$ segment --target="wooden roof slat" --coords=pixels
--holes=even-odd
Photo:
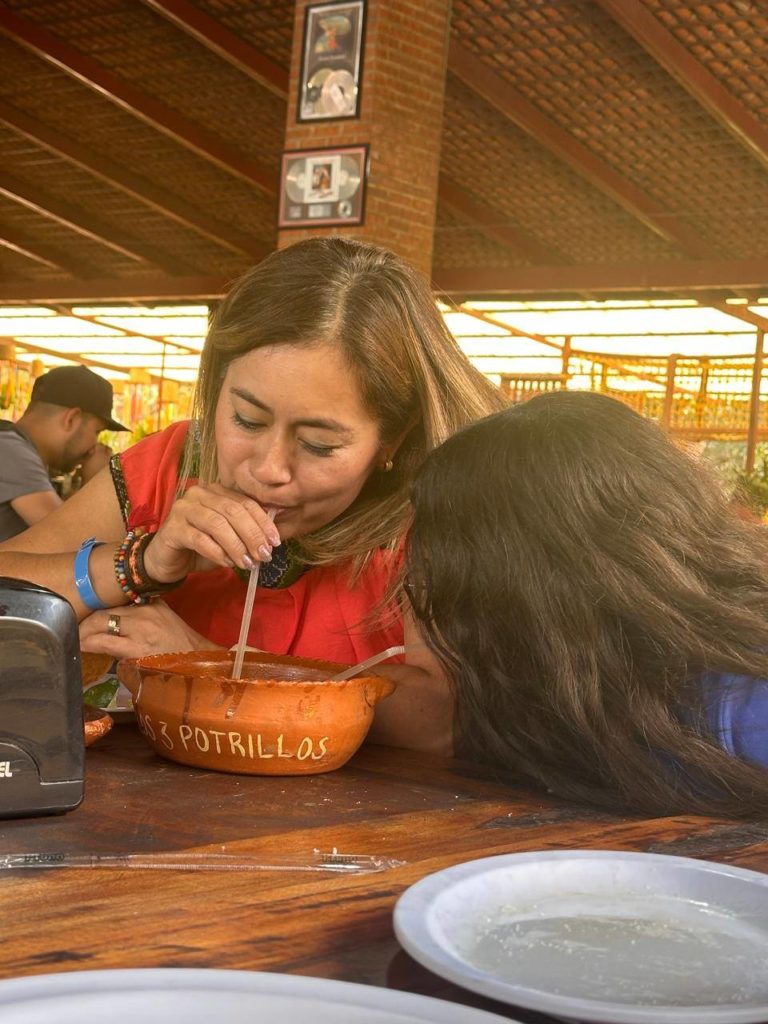
[[[19,241],[14,241],[9,237],[10,233],[7,228],[0,227],[0,246],[16,253],[33,262],[47,266],[53,269],[64,269],[59,263],[55,262],[39,253],[33,251],[29,244],[23,244]]]
[[[562,259],[562,254],[544,245],[521,229],[509,222],[509,218],[496,208],[477,202],[465,188],[454,181],[447,175],[441,172],[438,189],[438,198],[472,226],[492,240],[499,242],[532,263],[551,263]]]
[[[475,309],[460,303],[450,304],[453,311],[479,320],[490,325],[499,327],[506,331],[510,336],[523,338],[532,340],[546,347],[553,348],[562,354],[565,345],[544,335],[520,329],[484,311]]]
[[[594,0],[604,10],[638,43],[696,100],[750,152],[764,167],[768,167],[768,129],[751,114],[690,51],[678,42],[670,31],[638,0]]]
[[[196,207],[164,188],[130,171],[94,150],[89,149],[62,133],[0,99],[0,119],[21,134],[55,154],[62,157],[108,184],[117,188],[163,215],[170,218],[234,252],[246,254],[258,260],[268,253],[267,247],[259,244],[252,236],[214,218],[207,214],[203,216]]]
[[[288,70],[282,67],[226,27],[186,0],[140,0],[143,4],[163,17],[217,55],[283,100],[287,100],[289,75]]]
[[[44,217],[55,221],[71,230],[138,262],[147,262],[170,271],[186,269],[183,261],[139,240],[116,226],[103,223],[84,211],[82,207],[69,204],[27,182],[23,182],[0,170],[0,194],[34,211]]]
[[[434,269],[432,278],[436,288],[449,295],[461,296],[496,295],[507,293],[575,293],[588,291],[598,295],[604,292],[683,291],[718,288],[764,288],[768,277],[768,258],[751,259],[638,263],[632,264],[560,265],[522,267],[483,267]]]
[[[697,234],[645,193],[596,156],[573,136],[547,117],[504,79],[466,48],[452,39],[449,49],[449,69],[487,102],[565,162],[570,167],[611,198],[658,235],[675,244],[688,255],[703,259],[713,255],[713,251]]]
[[[0,244],[17,252],[33,261],[75,276],[86,278],[94,277],[94,268],[81,260],[74,259],[70,253],[48,243],[31,239],[27,234],[16,227],[6,223],[0,225]]]
[[[44,60],[60,69],[122,108],[227,172],[258,187],[271,196],[276,193],[277,173],[245,155],[177,112],[113,73],[97,61],[77,50],[45,29],[0,5],[0,30]]]
[[[0,282],[0,305],[13,305],[29,303],[37,305],[48,305],[60,303],[122,302],[143,302],[173,300],[185,301],[219,299],[231,288],[232,279],[224,276],[195,276],[179,277],[171,275],[151,274],[81,281],[48,281]]]

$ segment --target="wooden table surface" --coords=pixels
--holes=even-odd
[[[0,872],[3,941],[0,945],[0,978],[64,971],[148,967],[230,968],[310,975],[402,989],[485,1008],[527,1022],[549,1021],[544,1016],[479,998],[427,972],[401,950],[392,931],[392,910],[401,892],[427,874],[473,858],[513,852],[565,848],[641,850],[705,858],[768,872],[768,825],[688,816],[651,819],[611,816],[558,802],[511,782],[501,783],[471,764],[376,746],[365,746],[346,767],[330,774],[301,777],[236,776],[187,768],[154,756],[132,723],[125,723],[87,751],[86,797],[80,808],[61,816],[0,821],[0,853],[27,852],[115,853],[184,850],[310,856],[314,849],[373,854],[406,860],[405,867],[356,877],[323,873],[259,872],[218,873],[134,870],[47,870]]]

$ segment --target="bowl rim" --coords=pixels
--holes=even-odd
[[[234,679],[224,674],[207,673],[195,677],[196,685],[207,683],[255,686],[266,684],[273,687],[317,686],[343,688],[351,684],[358,685],[365,682],[383,683],[387,691],[381,694],[381,698],[391,695],[397,685],[390,677],[369,673],[354,676],[344,680],[333,680],[329,678],[307,679],[273,679],[268,677],[249,679]],[[201,660],[222,664],[233,663],[234,651],[218,649],[210,650],[202,649],[198,651],[173,652],[119,659],[116,669],[118,678],[121,678],[121,667],[181,676],[191,674],[181,660],[198,653]],[[298,663],[310,670],[316,669],[334,675],[350,667],[348,664],[290,655],[280,655],[265,651],[245,651],[244,664],[265,663],[276,665],[294,665]],[[180,659],[175,664],[171,659]]]

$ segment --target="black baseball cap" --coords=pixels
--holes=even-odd
[[[32,401],[43,401],[69,408],[78,408],[85,412],[93,414],[104,422],[106,428],[115,431],[127,431],[131,429],[122,425],[112,418],[113,389],[110,383],[104,378],[82,365],[57,367],[42,375],[36,379],[31,395]]]

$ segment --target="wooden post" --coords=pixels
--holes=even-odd
[[[695,422],[697,427],[702,427],[704,420],[706,410],[708,394],[708,381],[709,377],[710,363],[708,359],[699,360],[700,370],[700,381],[699,388],[695,405]]]
[[[749,414],[749,421],[746,450],[745,467],[745,472],[749,474],[754,470],[754,464],[760,413],[760,391],[763,363],[764,330],[757,329],[756,340]]]
[[[667,373],[666,388],[662,416],[662,425],[665,430],[669,430],[671,426],[675,389],[675,385],[676,367],[679,354],[671,354],[667,360]]]
[[[570,336],[565,336],[563,340],[561,373],[562,377],[562,386],[567,387],[570,376],[570,372],[571,338]]]
[[[158,384],[157,410],[156,425],[157,432],[161,430],[162,420],[163,390],[165,370],[165,365],[167,345],[163,341],[161,363],[161,369]]]

